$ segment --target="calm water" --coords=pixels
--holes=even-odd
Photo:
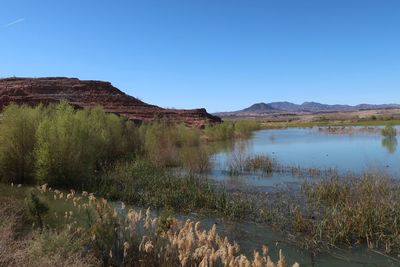
[[[227,165],[230,158],[238,154],[253,155],[269,155],[275,158],[280,164],[299,166],[306,168],[318,168],[322,169],[335,168],[340,172],[347,172],[349,171],[359,173],[368,170],[383,170],[395,176],[400,173],[400,149],[397,148],[397,138],[389,139],[384,138],[378,133],[367,133],[359,132],[352,134],[331,134],[320,132],[318,128],[288,128],[290,129],[264,130],[255,132],[251,139],[244,141],[238,141],[230,147],[213,155],[214,163],[214,168],[212,173],[212,177],[217,180],[232,184],[245,184],[253,186],[268,186],[285,182],[295,182],[297,178],[287,175],[274,175],[271,177],[246,176],[239,178],[232,178],[227,175]]]
[[[332,134],[322,132],[317,128],[308,129],[294,128],[289,129],[263,130],[255,132],[251,139],[244,141],[238,141],[234,144],[220,144],[213,157],[214,166],[210,177],[230,187],[250,187],[259,191],[270,190],[274,185],[282,184],[299,183],[303,178],[294,177],[289,174],[276,174],[266,177],[251,175],[231,177],[227,173],[228,163],[232,157],[251,155],[269,155],[273,157],[280,163],[286,165],[294,165],[306,168],[319,168],[323,169],[334,168],[344,173],[349,171],[359,173],[368,170],[383,170],[394,176],[400,174],[400,151],[397,147],[397,139],[384,139],[378,132],[374,133]],[[292,263],[296,260],[303,266],[320,266],[325,267],[348,266],[352,267],[363,266],[400,266],[400,261],[388,259],[364,247],[350,250],[337,249],[330,253],[320,254],[314,259],[309,251],[299,249],[291,244],[280,234],[275,232],[267,226],[253,223],[232,223],[214,218],[199,218],[208,226],[216,222],[220,232],[239,242],[244,252],[249,255],[253,249],[259,249],[264,244],[269,244],[272,256],[276,259],[279,249],[283,249],[288,263]]]

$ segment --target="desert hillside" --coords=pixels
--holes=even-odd
[[[26,104],[31,105],[55,103],[65,100],[79,108],[93,107],[99,105],[103,106],[106,111],[125,116],[130,119],[136,121],[151,121],[159,119],[166,119],[175,122],[183,122],[190,126],[203,126],[206,124],[220,122],[220,118],[210,114],[204,109],[183,110],[175,109],[166,109],[145,103],[134,97],[127,95],[108,82],[103,81],[81,80],[76,78],[54,77],[49,78],[10,78],[0,79],[0,109],[12,102],[19,104]]]

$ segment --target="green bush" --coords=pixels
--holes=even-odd
[[[29,183],[33,181],[34,177],[34,166],[35,162],[34,153],[34,148],[36,141],[35,137],[37,128],[43,117],[44,112],[42,106],[31,108],[27,106],[18,106],[13,104],[4,109],[2,114],[0,126],[0,180],[5,182],[22,183]]]
[[[235,135],[235,131],[234,124],[231,122],[225,122],[215,125],[210,125],[205,128],[205,133],[207,140],[214,141],[218,141],[232,139]]]
[[[384,127],[381,131],[382,136],[387,137],[395,137],[397,135],[397,131],[393,126],[389,125],[388,125]]]
[[[224,121],[222,124],[210,125],[206,127],[204,132],[205,136],[208,141],[219,141],[228,140],[232,139],[236,137],[246,138],[250,137],[253,131],[260,129],[260,125],[257,121],[253,120],[239,120],[235,122]]]
[[[260,126],[258,122],[254,120],[237,120],[234,125],[236,134],[241,137],[250,137],[253,131],[261,129],[260,128]]]
[[[100,107],[92,109],[76,110],[65,102],[55,105],[51,105],[45,108],[41,106],[34,108],[26,106],[9,105],[2,114],[0,126],[0,179],[5,182],[21,183],[48,182],[53,185],[62,186],[79,186],[86,179],[117,159],[130,157],[141,152],[142,148],[138,128],[133,123],[122,117],[112,114],[108,114]]]
[[[150,159],[164,166],[179,166],[179,148],[197,146],[200,144],[200,130],[195,128],[189,128],[182,124],[170,124],[166,122],[155,122],[148,124],[143,124],[140,128],[140,134],[142,142],[143,143],[145,152]]]
[[[36,159],[36,171],[37,179],[41,182],[48,182],[53,185],[62,186],[75,186],[80,185],[93,174],[104,166],[116,159],[134,153],[136,145],[135,140],[131,140],[131,136],[135,134],[134,128],[127,127],[125,120],[113,114],[107,114],[100,108],[76,111],[71,106],[66,103],[60,103],[54,110],[51,115],[44,119],[37,129],[37,142],[35,151]]]
[[[33,192],[30,192],[28,199],[27,205],[30,213],[32,217],[36,220],[40,229],[43,229],[44,224],[43,223],[43,217],[47,214],[49,210],[49,206],[42,200]]]

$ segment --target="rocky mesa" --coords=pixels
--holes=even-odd
[[[157,120],[166,120],[174,122],[183,123],[189,126],[202,127],[207,124],[212,123],[220,123],[221,119],[208,113],[204,108],[188,110],[174,109],[166,109],[153,105],[148,104],[124,93],[109,82],[89,80],[80,80],[76,78],[53,77],[47,78],[10,78],[0,79],[0,110],[10,103],[25,104],[32,105],[56,103],[62,100],[66,100],[77,108],[89,108],[99,105],[103,106],[106,111],[125,116],[131,120],[138,122],[147,122]]]

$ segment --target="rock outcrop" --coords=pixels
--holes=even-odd
[[[101,105],[106,111],[125,116],[131,120],[138,122],[145,122],[162,119],[174,122],[182,122],[190,126],[201,127],[209,123],[217,123],[222,122],[220,118],[210,114],[204,109],[183,110],[177,109],[166,109],[145,103],[134,97],[128,95],[111,85],[111,83],[102,81],[82,80],[75,78],[52,77],[50,78],[10,78],[0,79],[0,110],[10,103],[25,104],[33,106],[41,103],[46,105],[52,103],[56,103],[62,100],[66,100],[77,108],[89,108]]]

